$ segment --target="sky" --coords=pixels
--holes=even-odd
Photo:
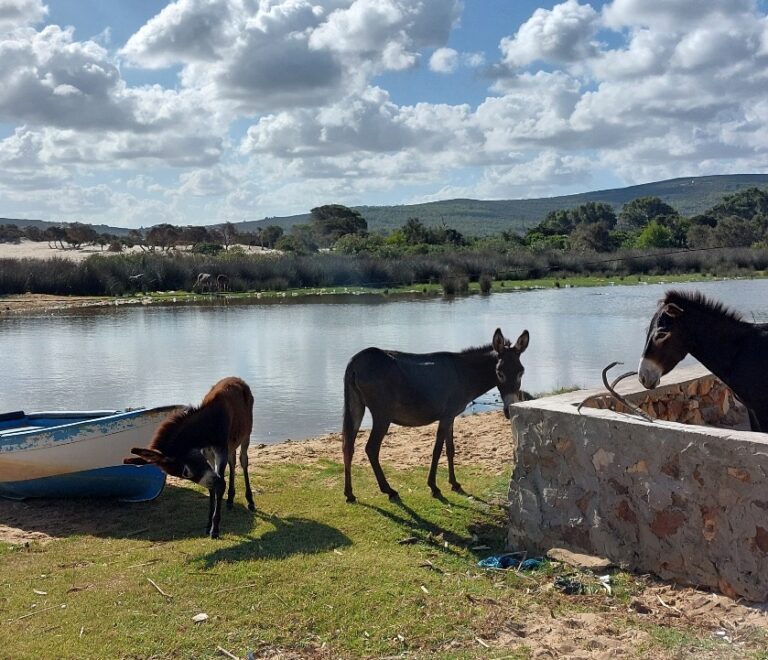
[[[97,0],[0,0],[0,217],[147,227],[163,222],[184,225],[236,222],[303,213],[320,204],[371,205],[408,204],[455,198],[512,199],[554,196],[686,176],[768,172],[768,0],[627,0],[544,2],[521,0]]]

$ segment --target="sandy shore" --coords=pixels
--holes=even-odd
[[[478,465],[495,474],[511,473],[512,449],[509,423],[500,411],[496,411],[457,418],[455,423],[454,434],[456,441],[456,465]],[[342,462],[341,433],[333,433],[315,438],[251,447],[249,454],[254,465],[270,465],[276,463],[314,463],[322,459]],[[393,426],[383,441],[380,458],[382,463],[404,468],[429,465],[431,457],[437,425],[433,424],[424,427],[410,428]],[[362,430],[358,436],[353,465],[369,465],[364,449],[368,434]],[[441,465],[446,463],[444,455],[441,459]]]

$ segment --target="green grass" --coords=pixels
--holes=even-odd
[[[65,537],[57,541],[16,546],[0,545],[0,636],[3,657],[26,658],[51,653],[58,658],[217,658],[219,646],[243,658],[249,650],[259,653],[274,651],[337,657],[380,657],[408,652],[413,657],[529,657],[524,639],[503,649],[487,649],[477,639],[492,641],[505,622],[616,606],[622,613],[636,583],[627,573],[615,576],[613,595],[565,596],[549,588],[556,570],[550,565],[534,573],[488,572],[476,567],[477,559],[504,548],[506,480],[486,475],[481,468],[463,468],[458,475],[472,497],[449,493],[442,501],[430,497],[424,469],[388,472],[393,486],[401,492],[403,503],[392,503],[378,492],[369,469],[356,469],[354,476],[358,504],[348,505],[342,495],[343,473],[339,463],[325,462],[312,466],[280,466],[255,471],[258,513],[252,515],[242,504],[242,482],[234,511],[224,511],[221,539],[213,541],[202,535],[208,506],[205,493],[195,487],[170,486],[154,503],[138,504],[39,501],[14,506],[22,526]],[[648,650],[669,649],[673,642],[659,634]],[[206,612],[209,620],[195,624],[193,616]],[[66,523],[74,513],[81,514],[80,522]],[[36,514],[24,526],[25,510]],[[627,617],[617,611],[617,622]]]

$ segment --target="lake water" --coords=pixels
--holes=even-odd
[[[454,299],[422,298],[391,300],[358,296],[296,300],[288,298],[272,303],[159,306],[127,306],[70,311],[50,316],[17,316],[0,318],[0,412],[13,410],[106,409],[181,403],[198,403],[213,383],[223,376],[237,375],[249,382],[255,397],[253,441],[266,442],[307,437],[341,429],[342,385],[345,364],[354,353],[370,345],[415,352],[453,350],[488,343],[498,326],[513,342],[524,328],[531,332],[530,347],[521,359],[526,369],[522,388],[535,394],[566,386],[599,387],[601,369],[612,360],[624,361],[626,370],[636,369],[649,321],[667,285],[640,285],[498,293]],[[757,321],[768,322],[768,280],[695,283],[676,287],[701,290]],[[479,407],[494,406],[499,397],[495,390],[480,400]]]

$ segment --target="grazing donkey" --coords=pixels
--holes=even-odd
[[[438,497],[440,492],[436,485],[436,473],[438,461],[445,443],[450,483],[454,491],[463,492],[455,477],[453,430],[454,420],[472,400],[496,386],[502,396],[505,417],[509,418],[509,405],[519,400],[522,374],[524,370],[519,358],[529,344],[529,333],[525,329],[513,346],[497,328],[490,345],[467,349],[459,353],[445,352],[418,354],[388,351],[373,347],[367,348],[353,356],[347,366],[344,378],[343,454],[345,473],[345,495],[348,502],[355,502],[351,481],[351,466],[355,441],[366,407],[371,411],[373,426],[365,448],[381,492],[396,500],[399,495],[387,482],[379,461],[381,443],[391,423],[406,426],[422,426],[439,421],[428,480],[433,496]]]
[[[248,474],[248,449],[252,425],[252,412],[254,400],[249,386],[240,378],[228,377],[215,384],[205,397],[199,407],[191,407],[172,414],[159,426],[147,448],[132,448],[130,452],[136,456],[124,458],[124,463],[141,465],[153,462],[170,475],[191,480],[209,489],[209,509],[207,530],[211,538],[219,537],[219,526],[224,489],[224,473],[228,463],[230,469],[227,508],[232,509],[235,492],[234,479],[235,473],[236,449],[240,446],[240,463],[243,469],[248,507],[253,512],[255,507]]]
[[[192,288],[194,290],[196,289],[201,292],[205,290],[211,292],[214,285],[214,277],[209,273],[199,273],[194,284]]]
[[[747,408],[752,431],[768,432],[768,324],[751,323],[744,321],[738,313],[727,309],[721,303],[709,300],[700,293],[669,290],[660,302],[650,324],[638,373],[639,380],[644,387],[651,389],[656,387],[661,377],[672,369],[689,353],[726,384]]]
[[[230,279],[227,275],[223,274],[219,274],[216,278],[217,288],[219,292],[223,291],[225,292],[229,290]]]

